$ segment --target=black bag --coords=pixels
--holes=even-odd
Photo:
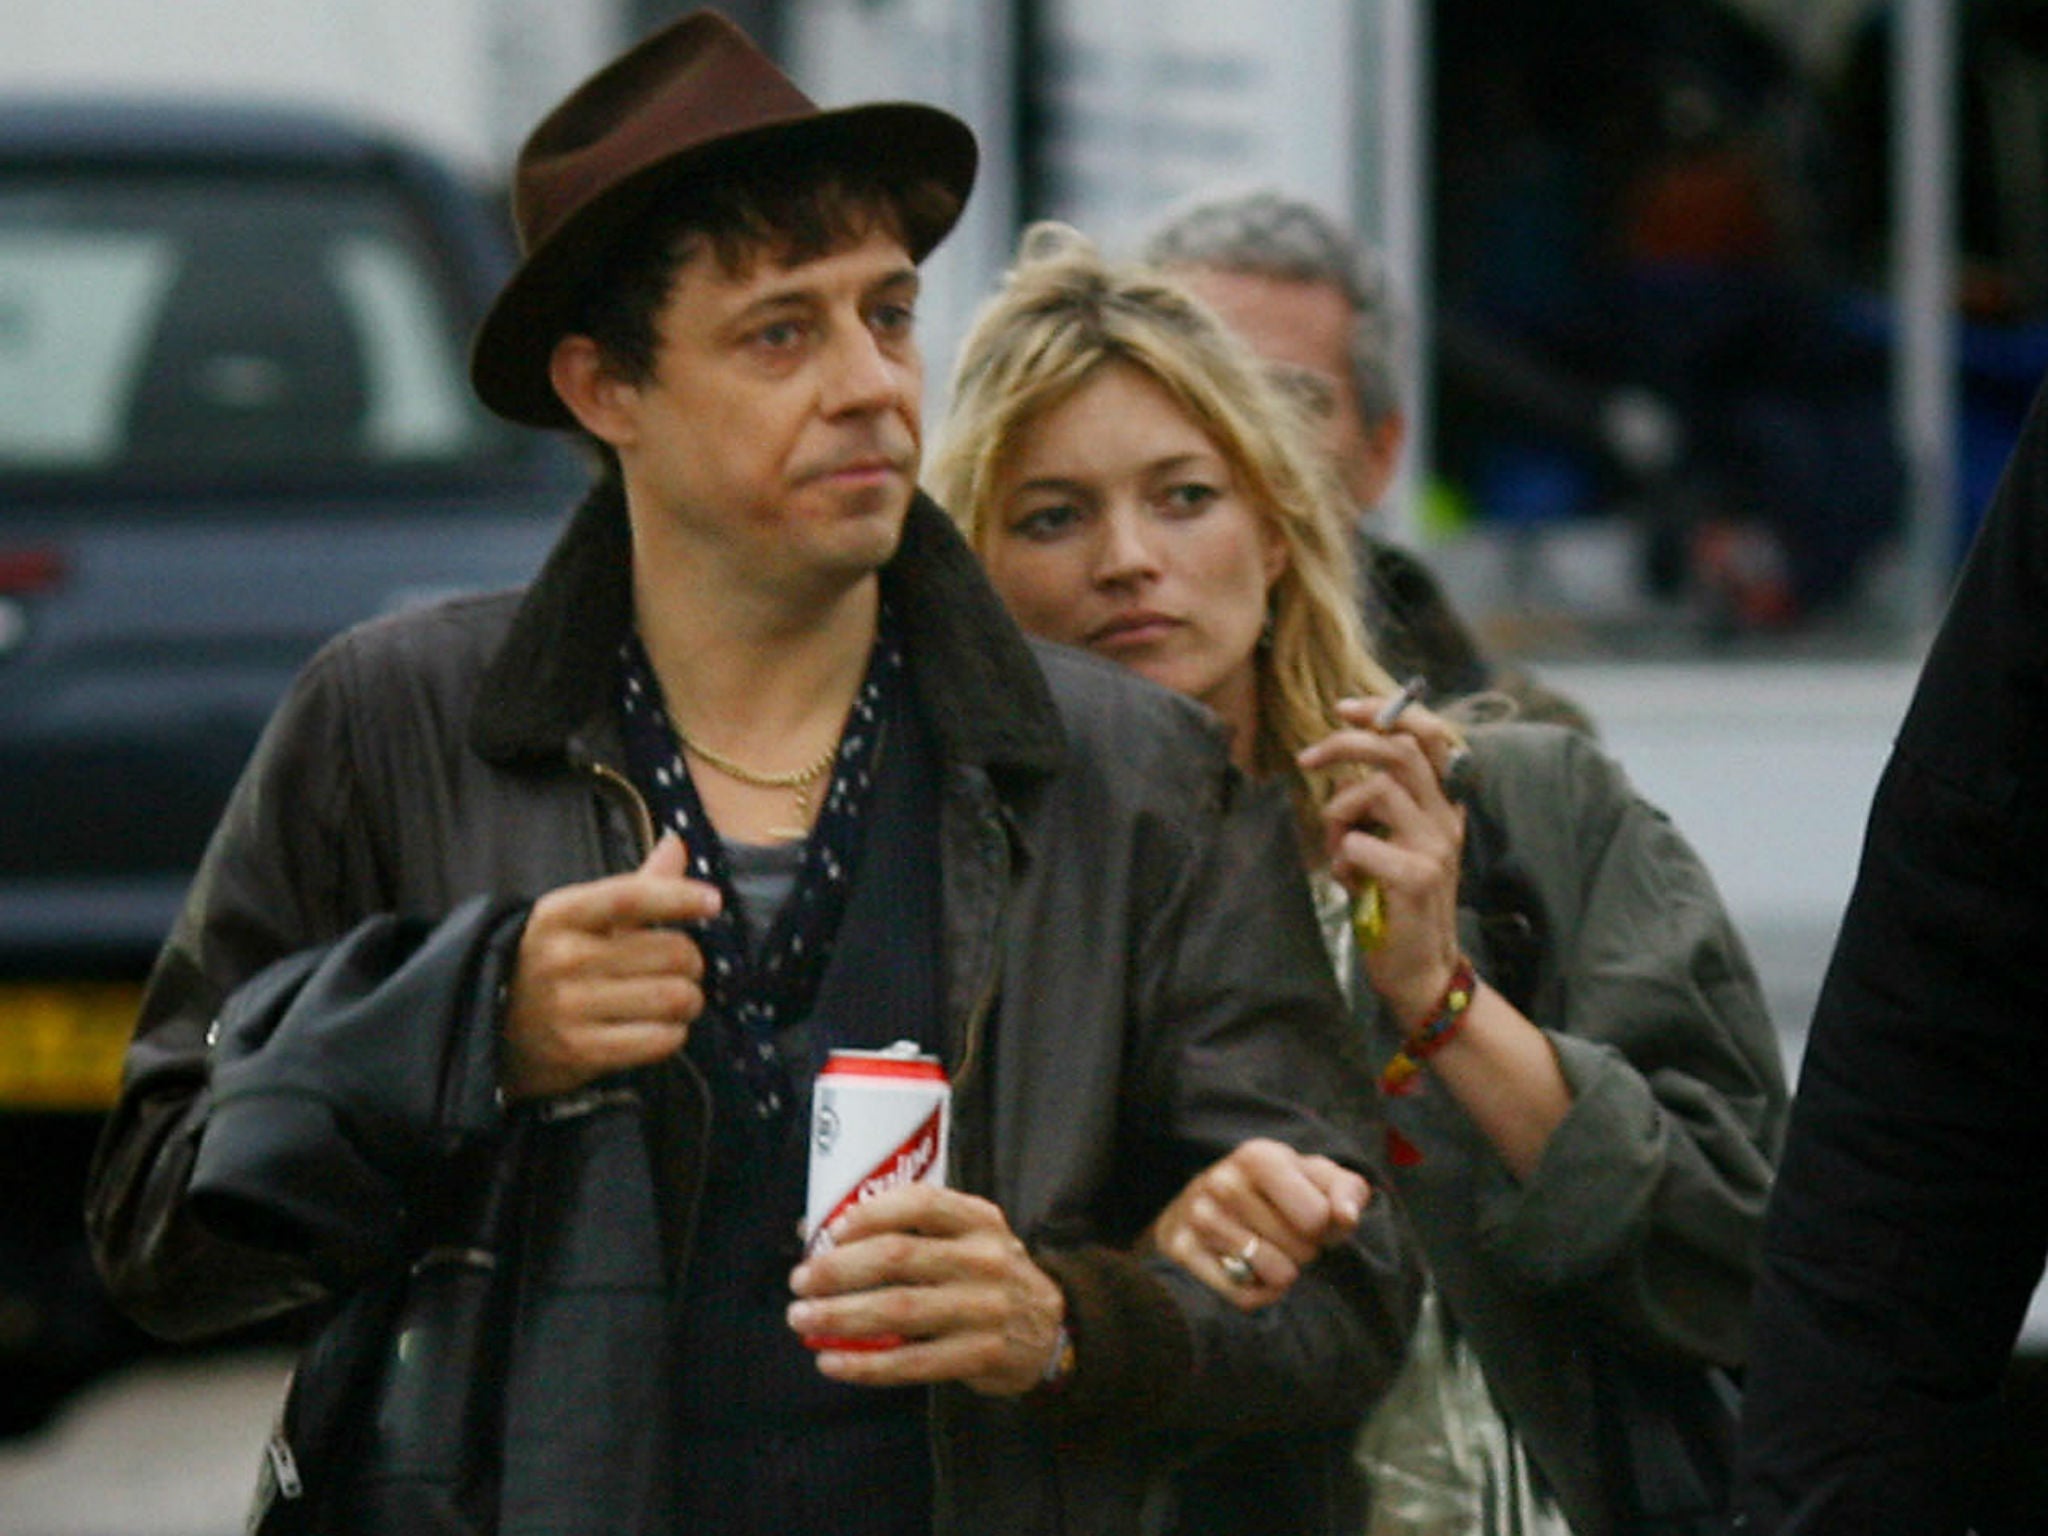
[[[503,1459],[504,1406],[517,1290],[516,1209],[521,1160],[516,1133],[478,1173],[476,1201],[453,1228],[458,1235],[425,1250],[406,1267],[364,1283],[326,1320],[301,1353],[265,1456],[247,1528],[248,1536],[355,1536],[369,1532],[404,1532],[408,1536],[471,1536],[496,1530]]]
[[[1595,1352],[1593,1376],[1603,1478],[1617,1536],[1721,1536],[1732,1529],[1730,1499],[1740,1393],[1730,1374],[1717,1368],[1654,1365],[1608,1350]]]

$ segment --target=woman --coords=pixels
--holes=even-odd
[[[1082,646],[1210,704],[1247,773],[1285,783],[1301,816],[1303,869],[1317,891],[1332,955],[1382,1074],[1393,1182],[1430,1264],[1434,1296],[1406,1374],[1361,1436],[1374,1532],[1610,1532],[1632,1510],[1599,1452],[1614,1386],[1665,1380],[1642,1361],[1687,1366],[1686,1377],[1740,1364],[1758,1229],[1786,1109],[1782,1065],[1752,969],[1698,857],[1588,738],[1553,726],[1474,720],[1464,732],[1427,708],[1392,708],[1393,682],[1363,653],[1340,517],[1291,402],[1211,315],[1159,273],[1107,265],[1073,232],[1041,225],[965,340],[929,485],[955,513],[1023,626],[1044,638]],[[1345,1221],[1354,1175],[1256,1142],[1197,1177],[1155,1224],[1152,1240],[1199,1279],[1250,1308],[1278,1296]]]

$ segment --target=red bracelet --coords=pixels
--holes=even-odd
[[[1469,960],[1461,955],[1444,994],[1423,1023],[1410,1033],[1382,1070],[1379,1086],[1389,1096],[1404,1096],[1414,1091],[1423,1060],[1442,1049],[1457,1034],[1476,995],[1477,976]]]
[[[1425,1060],[1448,1044],[1461,1028],[1477,992],[1477,978],[1470,960],[1461,954],[1449,982],[1439,1001],[1422,1022],[1406,1036],[1401,1049],[1402,1054],[1417,1062]]]

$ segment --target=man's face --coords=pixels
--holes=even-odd
[[[1328,283],[1291,280],[1195,265],[1177,268],[1176,275],[1262,358],[1309,375],[1331,403],[1324,417],[1323,442],[1352,501],[1360,512],[1369,512],[1381,502],[1394,474],[1404,432],[1400,418],[1370,428],[1363,420],[1350,366],[1351,310],[1343,291]]]
[[[855,242],[815,259],[785,266],[766,253],[739,277],[727,274],[707,248],[682,265],[655,320],[658,343],[652,376],[640,384],[612,383],[615,425],[600,432],[618,452],[637,535],[644,547],[673,548],[706,574],[756,586],[840,585],[874,571],[893,554],[915,485],[921,447],[922,360],[913,329],[919,274],[900,238],[875,227]]]

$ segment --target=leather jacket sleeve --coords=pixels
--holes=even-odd
[[[1248,1138],[1262,1135],[1364,1171],[1376,1193],[1353,1239],[1323,1255],[1281,1301],[1254,1314],[1240,1311],[1169,1261],[1089,1249],[1048,1260],[1076,1312],[1081,1366],[1061,1415],[1112,1437],[1159,1431],[1198,1438],[1348,1425],[1384,1390],[1399,1365],[1420,1297],[1419,1258],[1397,1229],[1373,1079],[1352,1033],[1319,935],[1289,821],[1277,802],[1255,793],[1233,810],[1215,850],[1151,932],[1159,951],[1142,1005],[1149,1021],[1128,1093],[1156,1150],[1131,1153],[1134,1170],[1155,1154],[1166,1171],[1165,1194]]]

